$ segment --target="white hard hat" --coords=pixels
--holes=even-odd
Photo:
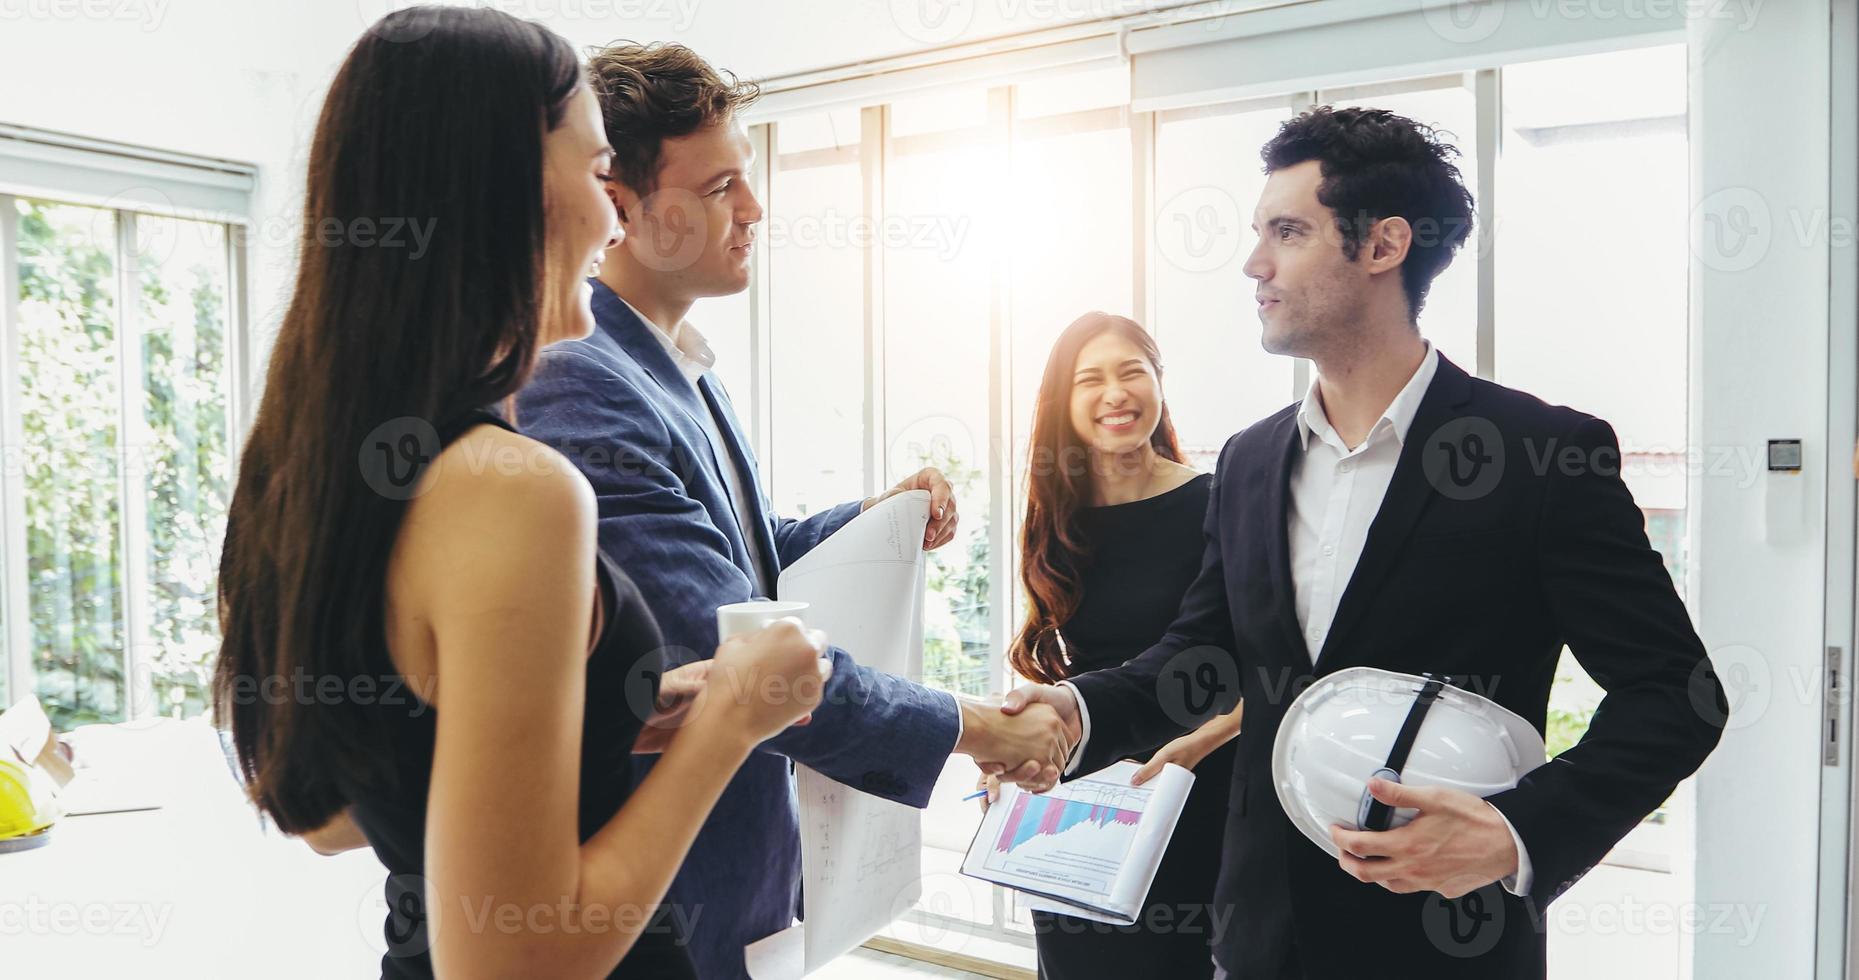
[[[1484,798],[1515,786],[1522,776],[1546,761],[1543,737],[1529,722],[1495,702],[1429,676],[1418,676],[1369,667],[1351,667],[1320,678],[1293,701],[1279,727],[1273,748],[1272,774],[1279,800],[1290,819],[1303,833],[1332,856],[1338,855],[1328,828],[1387,830],[1407,824],[1418,812],[1408,808],[1391,809],[1368,794],[1367,781],[1374,775],[1411,786],[1445,786]]]

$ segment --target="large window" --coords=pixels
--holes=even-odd
[[[1126,201],[1132,177],[1132,145],[1126,74],[1114,72],[1064,76],[1015,88],[1003,264],[1008,271],[1011,302],[1009,323],[1011,368],[1007,377],[1011,392],[1008,426],[1014,477],[1009,505],[1017,520],[1024,509],[1028,444],[1039,385],[1050,349],[1060,332],[1081,314],[1095,310],[1140,317],[1134,312],[1132,266],[1134,245],[1132,208],[1117,203]]]
[[[1610,421],[1621,442],[1623,476],[1646,515],[1649,537],[1683,595],[1688,517],[1687,384],[1687,159],[1685,47],[1674,46],[1517,65],[1504,75],[1504,130],[1499,172],[1496,379],[1551,401],[1580,408]],[[1547,739],[1551,754],[1567,749],[1583,734],[1604,693],[1565,649],[1552,691]],[[1666,803],[1616,848],[1616,857],[1649,868],[1669,870],[1674,801]]]
[[[1292,115],[1293,99],[1162,112],[1156,120],[1153,240],[1154,332],[1164,363],[1163,390],[1182,445],[1194,466],[1211,471],[1220,448],[1235,431],[1286,406],[1295,396],[1295,362],[1263,351],[1253,288],[1242,267],[1258,241],[1251,227],[1254,209],[1265,180],[1258,149]]]
[[[7,355],[4,414],[10,451],[4,472],[6,608],[8,655],[25,661],[32,690],[59,727],[158,715],[190,716],[203,711],[209,660],[217,648],[215,581],[230,485],[228,331],[231,264],[225,225],[0,195],[0,220],[10,223],[0,263],[10,264],[17,291],[6,298]]]
[[[883,261],[885,434],[887,483],[927,465],[939,466],[957,492],[962,517],[956,539],[932,556],[925,624],[925,681],[959,692],[983,695],[993,689],[994,601],[991,480],[1000,475],[989,437],[995,431],[998,358],[994,345],[1002,333],[995,297],[1004,283],[996,234],[1001,221],[1002,197],[994,184],[1005,160],[993,131],[1001,122],[985,91],[973,90],[894,104],[886,144],[884,187],[885,223],[912,230],[914,239],[885,250]]]
[[[775,126],[776,155],[771,168],[764,242],[771,283],[769,294],[771,313],[769,355],[772,378],[772,498],[778,512],[796,517],[865,495],[863,370],[868,356],[864,340],[864,245],[871,226],[864,212],[859,151],[861,129],[858,111],[798,118]]]
[[[881,105],[775,122],[769,239],[762,266],[769,364],[773,487],[782,510],[798,514],[878,489],[923,465],[940,465],[956,484],[964,519],[960,538],[931,557],[924,681],[959,693],[996,693],[1013,684],[1002,655],[1022,610],[1014,554],[1025,489],[1025,447],[1044,361],[1059,330],[1094,308],[1132,316],[1155,333],[1165,362],[1164,392],[1191,462],[1206,470],[1232,433],[1302,397],[1312,365],[1264,352],[1244,261],[1257,240],[1249,227],[1265,179],[1258,150],[1292,114],[1315,104],[1380,106],[1429,124],[1459,149],[1462,177],[1477,198],[1480,227],[1432,288],[1419,329],[1462,368],[1611,419],[1626,449],[1626,476],[1646,514],[1648,533],[1681,586],[1690,521],[1686,501],[1686,145],[1683,47],[1637,50],[1154,112],[1133,112],[1121,72],[1092,70],[994,86],[953,86]],[[924,894],[904,937],[969,954],[1029,964],[1027,921],[1004,893],[955,873],[974,821],[972,764],[951,759],[925,818]],[[1550,751],[1563,750],[1584,732],[1601,692],[1566,655],[1551,699]],[[1662,828],[1683,805],[1680,795],[1614,852],[1620,873],[1644,874],[1671,866]],[[871,229],[865,239],[802,234],[852,214]]]

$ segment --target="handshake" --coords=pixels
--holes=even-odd
[[[971,756],[984,772],[1006,782],[1016,782],[1034,793],[1050,789],[1058,782],[1082,736],[1079,710],[1070,688],[1054,685],[1026,685],[1011,692],[997,705],[958,698],[963,730],[954,751]]]

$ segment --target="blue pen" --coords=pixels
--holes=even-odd
[[[980,798],[985,796],[989,793],[986,789],[982,789],[962,798],[964,802]]]

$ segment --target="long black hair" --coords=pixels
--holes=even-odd
[[[326,96],[309,158],[298,270],[231,503],[218,584],[223,639],[213,684],[217,717],[229,727],[252,798],[287,833],[315,830],[347,804],[341,787],[384,775],[381,694],[395,674],[386,654],[384,595],[387,564],[410,494],[370,461],[372,449],[437,451],[434,425],[475,407],[510,399],[530,373],[543,317],[545,230],[543,135],[558,126],[583,75],[573,50],[564,39],[535,24],[489,9],[414,6],[374,23],[349,52]],[[424,249],[390,246],[384,231],[397,223],[427,229]]]

